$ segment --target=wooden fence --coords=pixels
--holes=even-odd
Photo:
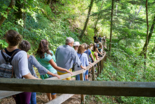
[[[81,101],[83,102],[84,100],[84,96],[83,94],[94,95],[100,95],[119,96],[138,96],[155,97],[155,82],[119,82],[115,81],[111,82],[103,81],[94,81],[95,80],[94,65],[97,64],[98,64],[98,69],[97,73],[98,75],[102,72],[103,66],[103,64],[106,59],[106,52],[103,57],[102,57],[91,65],[87,67],[87,70],[91,68],[92,66],[93,70],[93,75],[92,79],[93,81],[70,81],[60,80],[62,79],[80,74],[81,76],[81,80],[83,79],[82,74],[84,70],[81,70],[73,72],[73,75],[69,74],[62,75],[60,76],[61,78],[59,79],[55,77],[44,80],[24,79],[13,79],[15,78],[10,79],[4,78],[0,78],[0,99],[6,97],[19,93],[22,93],[20,92],[15,92],[18,91],[37,92],[44,92],[65,93],[46,104],[60,104],[65,101],[71,97],[75,94],[82,94],[81,97]],[[2,91],[2,90],[6,90],[7,91]]]
[[[38,92],[47,92],[64,93],[69,93],[67,94],[63,94],[55,99],[47,103],[48,104],[60,104],[65,101],[71,97],[75,94],[89,94],[86,92],[87,93],[82,93],[81,91],[85,92],[85,90],[82,90],[82,86],[80,87],[78,87],[78,83],[81,84],[82,81],[82,85],[88,85],[85,87],[89,89],[90,82],[91,83],[93,82],[89,81],[83,81],[83,72],[86,71],[82,69],[82,70],[77,71],[73,72],[73,75],[69,74],[60,75],[60,79],[59,79],[56,77],[49,78],[45,80],[40,80],[24,79],[12,79],[0,78],[0,86],[0,90],[8,90],[6,91],[0,91],[0,99],[3,98],[20,93],[22,92],[15,92],[17,91],[21,91]],[[103,67],[103,63],[106,59],[106,53],[104,53],[103,57],[99,58],[99,60],[95,61],[95,62],[88,66],[86,70],[90,70],[88,69],[92,68],[92,81],[96,80],[95,79],[95,69],[94,65],[98,64],[97,65],[97,75],[99,75],[102,71]],[[73,76],[77,75],[80,74],[80,77],[81,81],[63,81],[62,79]],[[85,95],[81,95],[81,102],[84,102],[85,97],[83,96]],[[72,90],[76,91],[74,92],[70,91]],[[57,80],[62,80],[60,81],[55,81]],[[90,92],[93,90],[89,90]],[[66,87],[63,86],[67,85],[66,86]],[[74,87],[75,89],[75,90],[73,89]],[[78,88],[78,91],[77,89]]]

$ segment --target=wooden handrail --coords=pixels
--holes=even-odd
[[[62,75],[60,75],[60,79],[59,79],[56,77],[54,77],[46,79],[44,80],[61,80],[66,78],[69,77],[77,75],[82,73],[86,70],[81,69],[83,70],[76,71],[72,73],[74,74],[72,76],[70,73]],[[22,92],[10,91],[0,91],[0,99],[13,95],[21,93]],[[87,67],[87,71],[88,70],[96,64],[102,60],[104,59],[102,58],[105,58],[106,54],[106,51],[103,56],[103,57],[99,58],[100,59],[96,61]],[[1,77],[0,80],[2,80]],[[16,79],[17,81],[19,80],[17,79]],[[5,79],[8,80],[10,79]],[[23,79],[22,81],[24,81]]]
[[[83,69],[78,71],[73,72],[73,75],[72,75],[69,73],[62,75],[60,75],[60,79],[59,79],[56,77],[48,78],[44,80],[60,80],[73,76],[80,74],[87,70],[88,70],[93,67],[93,66],[99,62],[106,56],[106,51],[103,56],[93,63],[91,65],[87,66],[86,70]]]
[[[115,82],[97,81],[77,81],[55,80],[43,80],[25,79],[24,81],[21,79],[15,80],[17,79],[11,79],[1,78],[0,81],[0,90],[17,91],[36,92],[49,92],[57,93],[76,94],[100,95],[119,96],[142,96],[155,97],[155,82],[121,82],[113,81]]]

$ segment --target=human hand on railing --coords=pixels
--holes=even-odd
[[[93,65],[93,63],[88,64],[92,67]]]
[[[60,78],[60,76],[56,74],[55,73],[55,78],[56,76],[59,80]]]
[[[84,67],[82,68],[85,70],[88,68]]]
[[[74,74],[70,71],[68,69],[66,72],[71,74],[72,75]]]

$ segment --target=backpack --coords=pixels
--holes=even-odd
[[[7,57],[4,55],[3,50],[1,50],[1,53],[3,57],[6,62],[7,63],[4,63],[0,64],[0,78],[10,78],[15,77],[14,74],[13,67],[11,63],[12,60],[15,55],[16,54],[21,50],[16,51],[12,54],[11,58]]]

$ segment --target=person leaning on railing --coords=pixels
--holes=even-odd
[[[14,52],[17,51],[19,51],[19,52],[16,54],[13,59],[11,63],[13,67],[13,71],[15,76],[15,78],[22,79],[39,79],[37,78],[32,75],[31,74],[28,68],[28,66],[27,53],[24,51],[20,51],[19,50],[18,47],[18,45],[22,39],[21,35],[17,32],[13,30],[10,30],[6,32],[5,37],[7,44],[8,42],[8,47],[3,50],[4,55],[7,57],[11,57]],[[16,104],[29,104],[31,95],[31,92],[24,92],[19,94],[18,94],[14,96],[14,98],[16,102]],[[1,52],[2,50],[0,52],[0,64],[5,63],[5,61],[3,57],[2,56]]]
[[[47,40],[44,39],[40,41],[38,49],[36,53],[36,57],[39,63],[51,72],[55,74],[57,74],[57,71],[64,71],[64,72],[72,74],[72,72],[64,68],[57,66],[55,58],[55,56],[52,50],[49,50],[48,46],[49,44]],[[47,93],[47,95],[50,101],[51,100],[56,98],[56,93]],[[46,78],[46,75],[41,75],[41,78],[44,79]],[[55,76],[49,75],[48,76],[49,78],[53,77]]]
[[[89,63],[93,63],[94,61],[94,59],[92,55],[91,50],[90,50],[88,45],[85,43],[83,43],[85,50],[84,54],[85,53],[86,53],[88,58]],[[88,69],[85,74],[85,80],[88,80],[88,75],[90,71],[91,73],[91,67],[88,72]]]
[[[84,53],[85,51],[85,46],[83,44],[79,46],[77,54],[82,64],[82,66],[87,67],[89,64],[88,57],[86,53]],[[85,79],[85,75],[88,75],[88,70],[87,70],[83,72],[83,77],[84,81],[88,81],[88,77],[87,79]],[[76,75],[76,80],[80,80],[80,74],[78,75]]]
[[[52,73],[40,64],[33,55],[28,55],[27,53],[28,61],[28,66],[31,73],[34,77],[38,78],[33,67],[34,66],[37,68],[40,75],[45,75],[46,74],[54,76],[59,78],[61,77],[56,74],[54,74]],[[28,52],[30,50],[31,46],[29,42],[25,40],[23,40],[19,45],[19,49],[24,50],[22,51]],[[36,92],[32,92],[31,95],[31,97],[30,104],[36,104],[37,103],[36,100]]]
[[[94,43],[92,48],[92,52],[91,50],[94,60],[94,61],[98,60],[98,50],[97,52],[98,49],[96,44]]]
[[[66,45],[60,46],[58,47],[55,54],[56,58],[56,62],[59,67],[62,67],[68,70],[72,71],[73,64],[76,64],[83,69],[86,69],[86,67],[84,67],[80,64],[82,64],[81,61],[80,62],[78,55],[77,57],[77,52],[75,51],[73,47],[74,41],[74,39],[70,37],[69,36],[66,40]],[[62,75],[67,73],[64,71],[58,71],[58,75]],[[71,77],[67,77],[69,78],[66,78],[66,80],[71,80]]]
[[[80,44],[79,42],[74,42],[74,45],[73,46],[75,51],[77,52],[78,50],[78,46],[79,48]]]

